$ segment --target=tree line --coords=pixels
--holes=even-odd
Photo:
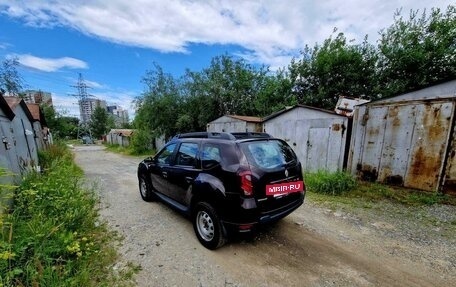
[[[446,10],[432,9],[430,13],[413,11],[405,18],[399,10],[395,15],[393,24],[379,32],[379,39],[375,45],[370,43],[367,35],[361,43],[354,43],[336,29],[323,43],[304,47],[299,57],[292,60],[288,66],[278,71],[271,71],[267,66],[255,66],[242,59],[227,55],[214,57],[207,68],[197,71],[186,70],[183,76],[175,77],[156,64],[141,78],[146,90],[135,101],[137,109],[134,125],[138,130],[134,144],[139,146],[149,143],[153,137],[164,135],[168,137],[180,132],[205,130],[208,122],[226,114],[233,114],[255,116],[265,116],[290,105],[301,104],[333,110],[339,96],[367,98],[372,100],[392,96],[439,82],[456,78],[456,6],[450,5]]]

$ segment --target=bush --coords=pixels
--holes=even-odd
[[[58,159],[64,159],[71,160],[72,156],[68,149],[67,145],[65,143],[61,142],[57,142],[56,144],[50,146],[48,149],[44,150],[39,150],[38,153],[38,158],[40,166],[44,169],[49,168],[53,161],[57,160]]]
[[[132,153],[132,154],[141,155],[146,153],[151,150],[152,146],[152,136],[148,133],[140,129],[138,129],[132,136],[130,145]]]
[[[330,172],[321,170],[313,173],[307,173],[305,176],[305,182],[307,187],[311,192],[324,193],[324,194],[339,195],[350,191],[357,188],[357,181],[353,176],[348,173],[342,171]]]

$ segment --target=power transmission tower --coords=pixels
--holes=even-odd
[[[71,86],[77,88],[78,93],[71,95],[78,99],[78,103],[80,112],[80,120],[78,126],[78,131],[77,138],[80,139],[85,136],[90,136],[92,139],[92,135],[89,123],[90,123],[90,117],[92,113],[93,109],[92,98],[95,96],[88,94],[87,89],[90,88],[85,82],[83,78],[80,72],[78,80],[77,85]]]

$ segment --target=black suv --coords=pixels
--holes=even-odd
[[[256,225],[274,222],[284,217],[296,209],[303,203],[305,192],[301,164],[292,149],[283,141],[264,133],[221,133],[200,132],[177,135],[153,157],[146,158],[138,165],[138,174],[140,194],[145,201],[159,199],[191,217],[196,235],[202,245],[210,249],[216,249],[224,244],[228,235],[234,232],[251,232]]]

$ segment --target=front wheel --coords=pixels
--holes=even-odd
[[[195,210],[193,218],[193,225],[196,235],[198,239],[202,245],[209,249],[214,250],[224,245],[226,239],[225,232],[220,220],[216,211],[209,203],[205,202],[200,202],[195,206]]]
[[[141,175],[139,178],[139,188],[140,194],[143,200],[149,202],[154,200],[154,196],[151,185],[149,184],[144,175]]]

